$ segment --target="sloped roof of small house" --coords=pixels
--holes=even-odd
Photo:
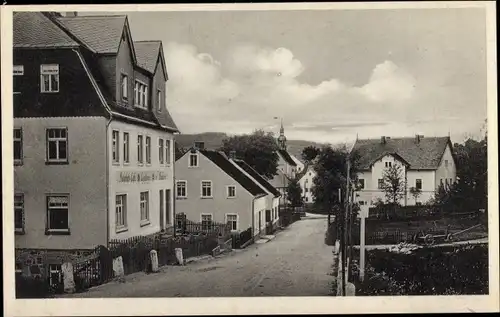
[[[293,159],[287,151],[282,149],[278,149],[278,152],[281,157],[290,165],[293,166],[297,166],[296,162]]]
[[[272,185],[262,176],[254,169],[244,161],[243,160],[235,159],[234,162],[239,166],[247,173],[258,182],[267,190],[276,197],[277,197],[281,196],[280,192]]]
[[[267,194],[260,186],[239,169],[231,163],[227,157],[223,154],[217,151],[205,150],[197,150],[206,157],[216,165],[248,191],[248,192],[254,196],[262,196]]]
[[[385,144],[379,139],[367,139],[357,140],[353,147],[352,152],[359,154],[359,168],[363,170],[370,169],[371,165],[385,155],[396,155],[401,157],[404,161],[408,163],[410,169],[419,170],[434,170],[438,168],[445,150],[448,145],[452,146],[451,142],[449,137],[423,137],[417,142],[416,137],[408,137],[404,138],[387,138]]]

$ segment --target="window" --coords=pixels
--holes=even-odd
[[[115,208],[115,217],[116,229],[118,229],[123,228],[127,226],[127,196],[124,194],[119,194],[121,195],[116,195]]]
[[[18,128],[14,128],[13,133],[13,139],[14,145],[13,143],[14,159],[14,165],[18,165],[22,164],[22,129]]]
[[[59,65],[55,64],[51,64],[53,65],[41,65],[41,92],[59,92]]]
[[[196,154],[190,154],[189,159],[189,167],[198,167],[198,155]]]
[[[128,132],[124,132],[123,135],[123,159],[124,163],[129,163],[129,134]]]
[[[306,193],[310,190],[309,189],[308,187],[305,187],[305,191]]]
[[[453,183],[452,178],[449,179],[449,184],[452,185]]]
[[[136,80],[134,89],[135,97],[135,105],[143,108],[147,108],[148,102],[147,103],[148,95],[148,87],[144,83],[137,81]]]
[[[20,76],[24,75],[24,66],[22,65],[14,65],[13,68],[13,75],[16,76]]]
[[[421,190],[422,188],[422,179],[416,179],[416,189],[417,189]]]
[[[24,195],[22,194],[15,194],[14,197],[14,212],[15,232],[18,233],[24,233]]]
[[[271,210],[266,210],[265,213],[265,220],[266,222],[270,222],[271,220]]]
[[[232,198],[236,197],[236,187],[234,186],[228,186],[227,189],[227,196],[228,198]]]
[[[147,164],[151,164],[151,137],[147,136],[146,137],[146,162]]]
[[[385,167],[387,168],[388,167],[392,167],[392,162],[385,162]]]
[[[164,147],[164,140],[160,138],[159,139],[159,145],[158,143],[159,151],[159,162],[160,164],[164,164],[164,154],[165,156]]]
[[[448,167],[449,162],[447,161],[449,160],[445,160],[444,163],[445,163],[445,167]]]
[[[149,192],[145,191],[147,192],[141,192],[140,195],[140,210],[141,222],[145,222],[149,221]]]
[[[384,187],[384,180],[382,179],[378,179],[378,189],[383,189]]]
[[[445,179],[445,184],[447,188],[449,184],[448,183],[448,179]]]
[[[186,198],[187,196],[187,182],[185,181],[177,181],[176,190],[177,192],[176,196],[179,198]]]
[[[112,159],[113,163],[119,163],[119,131],[113,130],[112,133]]]
[[[359,205],[362,205],[360,206],[365,205],[365,202],[363,201],[359,201]]]
[[[48,128],[47,131],[47,162],[68,162],[67,143],[68,142],[67,135],[67,128]]]
[[[121,92],[122,100],[127,100],[128,98],[128,76],[124,74],[122,74],[121,77]]]
[[[157,108],[160,113],[162,109],[161,96],[161,91],[159,88],[157,91]]]
[[[205,231],[208,230],[212,227],[212,215],[210,214],[201,214],[202,231],[203,230]]]
[[[13,82],[13,90],[14,94],[19,93],[20,93],[20,85],[22,81],[22,77],[20,77],[24,75],[24,69],[23,65],[14,65],[13,68],[13,77],[14,75]]]
[[[166,144],[165,143],[166,152],[165,157],[166,155],[166,163],[168,166],[171,162],[171,141],[169,140],[165,140]]]
[[[211,198],[212,196],[212,182],[210,181],[202,181],[201,184],[201,194],[202,198]]]
[[[308,202],[308,197],[305,197],[305,201]]]
[[[49,233],[56,232],[69,232],[69,196],[65,195],[59,195],[55,196],[47,196],[47,209],[48,214],[47,219],[47,228]]]
[[[51,286],[55,286],[61,283],[62,283],[61,265],[59,264],[49,264],[49,282]]]
[[[365,187],[365,180],[363,179],[359,179],[358,181],[359,187],[360,189],[364,189]]]
[[[235,231],[238,230],[238,218],[237,214],[226,214],[226,223],[230,223],[231,226],[231,230]]]
[[[138,135],[137,148],[137,160],[139,164],[143,164],[143,137],[142,135]]]

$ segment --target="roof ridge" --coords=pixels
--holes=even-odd
[[[128,16],[126,15],[90,15],[88,16],[78,16],[70,17],[66,16],[56,17],[59,19],[83,19],[100,18],[116,18],[120,17],[123,18]]]
[[[133,42],[137,43],[141,43],[150,42],[160,43],[163,41],[159,40],[138,40]]]

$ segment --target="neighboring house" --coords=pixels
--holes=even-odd
[[[275,188],[279,190],[282,195],[282,204],[286,198],[286,191],[291,178],[292,179],[295,178],[297,172],[297,162],[293,159],[291,154],[287,150],[286,138],[284,134],[284,130],[283,123],[281,123],[280,134],[277,140],[278,146],[277,155],[278,153],[277,175],[275,175],[273,179],[269,180],[269,181]]]
[[[406,184],[404,198],[399,202],[403,205],[412,205],[424,203],[432,198],[440,185],[448,186],[456,182],[456,169],[455,162],[452,152],[452,144],[449,137],[426,137],[418,135],[413,138],[395,138],[383,137],[378,140],[357,140],[352,150],[360,155],[358,177],[360,190],[357,194],[357,200],[366,214],[369,208],[378,198],[385,200],[384,190],[382,191],[384,170],[396,164],[401,166],[403,180]],[[421,194],[416,200],[410,192],[411,187],[420,188]]]
[[[156,233],[173,223],[173,136],[178,130],[166,107],[166,82],[168,78],[161,42],[133,42],[126,16],[63,16],[57,13],[15,12],[13,17],[14,121],[14,200],[16,237],[15,241],[17,265],[27,273],[57,275],[64,259],[88,253],[98,245],[108,246],[109,240]]]
[[[299,181],[300,186],[302,189],[302,193],[303,199],[306,204],[315,202],[314,201],[314,197],[312,193],[313,180],[316,175],[316,173],[313,166],[311,165],[310,165],[302,176]]]
[[[297,174],[303,171],[305,167],[305,164],[295,156],[291,154],[290,155],[290,156],[295,163],[296,165],[296,172]]]
[[[231,161],[233,162],[255,182],[263,189],[267,192],[266,205],[266,209],[265,222],[267,223],[271,222],[274,226],[278,222],[279,218],[279,205],[281,193],[275,188],[261,175],[254,169],[243,160],[235,159],[231,157]]]
[[[203,143],[199,143],[185,153],[175,162],[176,198],[175,214],[185,214],[188,220],[210,224],[214,222],[221,223],[231,222],[233,231],[240,232],[252,228],[254,236],[261,234],[265,228],[265,222],[266,200],[268,193],[245,173],[223,153],[204,149]]]

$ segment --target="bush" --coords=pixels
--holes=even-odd
[[[18,275],[16,277],[16,298],[42,298],[49,297],[54,292],[49,285],[48,281],[44,279],[40,278],[36,278]]]
[[[415,250],[413,254],[393,253],[387,250],[374,250],[367,253],[367,267],[365,281],[357,287],[360,295],[440,295],[459,294],[463,295],[488,294],[488,251],[487,246],[475,246],[440,248],[424,248]]]

